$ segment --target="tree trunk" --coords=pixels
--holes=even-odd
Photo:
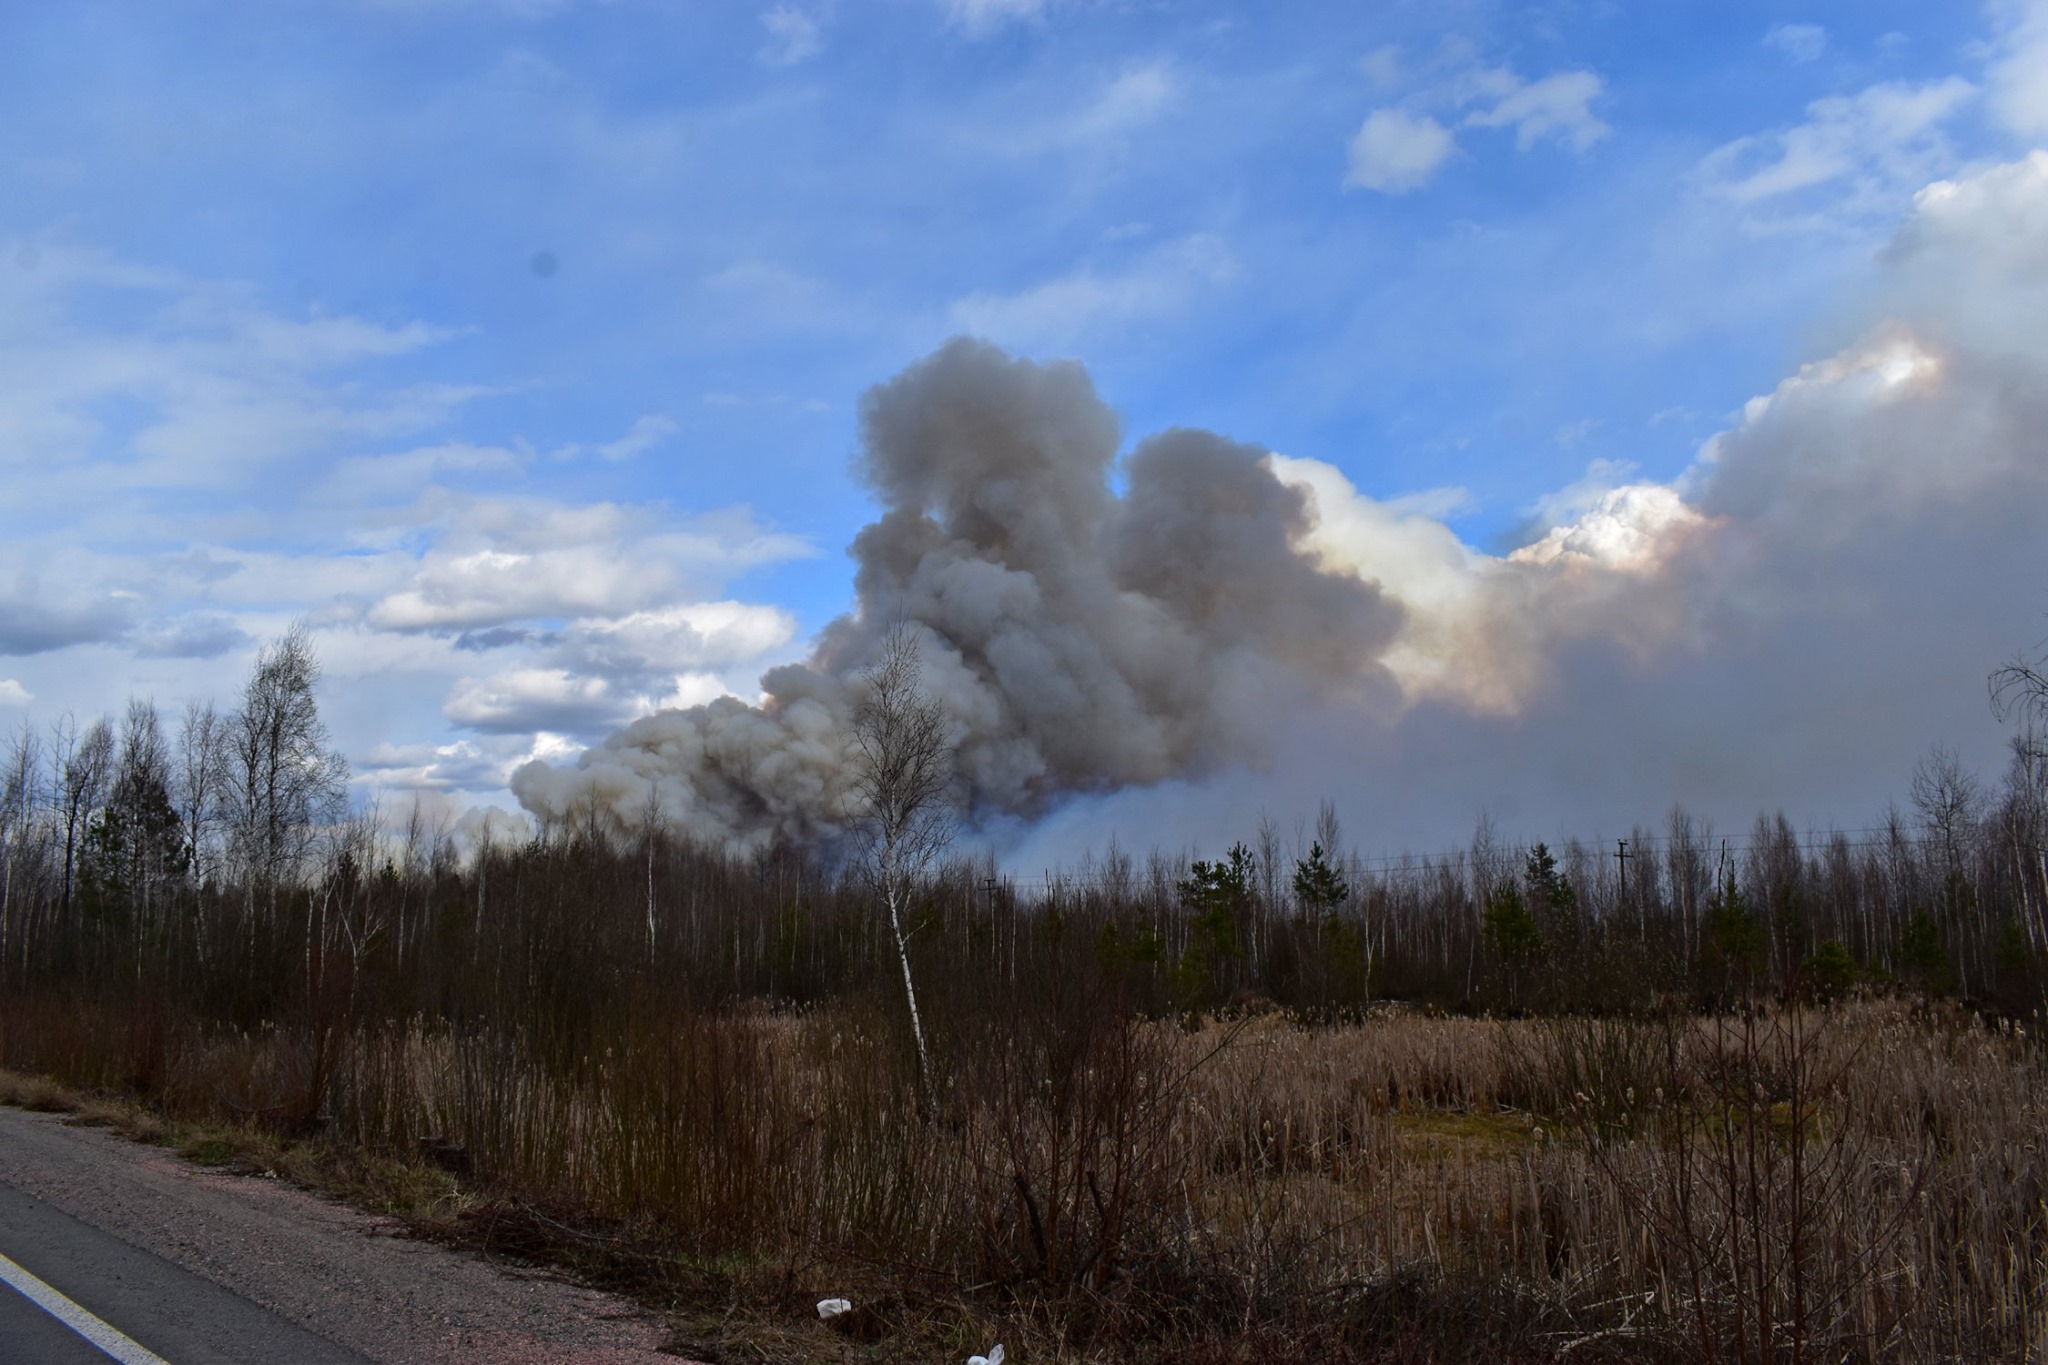
[[[887,907],[904,984],[928,1116],[935,1117],[938,1109],[937,1094],[908,955],[908,941],[902,922],[902,886],[897,874],[897,856],[892,839],[885,850],[883,866]]]

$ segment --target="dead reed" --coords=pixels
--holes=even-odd
[[[798,1305],[855,1284],[886,1307],[885,1332],[987,1317],[1039,1359],[1178,1358],[1234,1340],[1253,1357],[1312,1347],[1335,1358],[1692,1358],[1717,1361],[2023,1359],[2041,1336],[2048,1093],[2037,1048],[2019,1029],[1890,1000],[1722,1015],[1495,1021],[1385,1010],[1346,1026],[1303,1027],[1277,1014],[1199,1021],[1132,1018],[1109,999],[995,1014],[951,1035],[943,1112],[923,1117],[899,1030],[861,1001],[804,1010],[631,1011],[578,1039],[424,1022],[353,1032],[339,1049],[319,1126],[322,1141],[372,1153],[454,1153],[479,1195],[634,1258],[666,1264],[669,1289]],[[292,1111],[318,1043],[288,1028],[233,1032],[186,1021],[159,1025],[153,1099],[167,1114],[260,1123]],[[119,1087],[140,1043],[119,1009],[39,1009],[15,1000],[2,1012],[7,1050],[65,1078]],[[15,1102],[37,1103],[33,1083],[13,1082]]]

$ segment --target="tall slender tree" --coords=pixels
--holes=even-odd
[[[230,722],[228,739],[234,851],[250,886],[273,894],[279,883],[299,873],[319,829],[340,819],[345,809],[346,760],[328,747],[329,733],[319,715],[314,691],[321,672],[302,624],[297,623],[259,653],[244,692],[243,705]]]
[[[68,927],[72,920],[81,847],[92,816],[104,798],[113,763],[114,737],[110,722],[102,716],[81,734],[70,716],[60,721],[54,737],[61,819],[64,825],[62,923]]]
[[[900,966],[927,1106],[936,1113],[937,1089],[919,1007],[909,951],[908,908],[916,883],[950,840],[954,821],[951,801],[952,746],[942,709],[924,693],[918,636],[906,625],[898,625],[885,636],[882,658],[860,680],[860,696],[852,717],[850,778],[857,825],[865,837],[865,865],[887,915]]]

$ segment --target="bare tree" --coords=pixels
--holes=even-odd
[[[1911,780],[1910,793],[1945,879],[1960,875],[1975,840],[1984,804],[1983,788],[1953,750],[1937,745],[1916,763]]]
[[[1975,911],[1976,898],[1969,874],[1976,850],[1985,800],[1981,785],[1952,750],[1936,745],[1914,766],[1909,793],[1920,816],[1939,879],[1941,915],[1952,927],[1956,940],[1955,962],[1960,972],[1959,986],[1966,998],[1969,993],[1969,926],[1965,922]]]
[[[102,716],[81,735],[74,719],[67,715],[57,726],[54,736],[54,757],[57,767],[59,804],[64,828],[62,923],[69,926],[73,907],[80,848],[89,818],[103,800],[113,763],[114,735],[110,722]]]
[[[645,861],[645,922],[647,954],[651,963],[658,949],[655,880],[656,857],[665,825],[664,813],[658,785],[650,780],[646,799],[643,806],[641,834]]]
[[[187,704],[178,739],[175,782],[179,814],[191,852],[192,874],[201,883],[218,874],[213,843],[213,827],[220,814],[229,781],[227,746],[229,730],[227,718],[220,715],[212,701],[193,701]]]
[[[43,761],[40,736],[25,724],[10,743],[4,769],[0,769],[0,962],[10,961],[8,950],[19,933],[14,906],[14,885],[17,866],[23,861],[23,848],[31,839],[42,798],[41,770]]]
[[[2000,720],[2017,719],[2021,725],[2021,742],[2038,755],[2048,748],[2048,739],[2043,732],[2048,730],[2048,659],[2030,660],[2022,656],[1993,672],[1989,678],[1990,699],[1995,716]]]
[[[860,678],[861,696],[852,718],[851,788],[857,804],[856,819],[866,841],[865,867],[884,903],[899,960],[927,1104],[936,1112],[937,1092],[911,968],[906,913],[915,884],[951,838],[953,812],[948,796],[952,778],[951,745],[942,711],[923,691],[918,638],[908,626],[898,625],[885,636],[883,658]]]
[[[232,778],[233,834],[237,853],[252,887],[274,889],[279,881],[300,871],[319,827],[340,818],[345,803],[346,761],[328,748],[328,732],[318,713],[314,692],[320,670],[303,626],[296,623],[258,655],[245,691],[242,709],[229,722],[228,750]]]

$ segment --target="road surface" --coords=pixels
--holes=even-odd
[[[679,1365],[662,1352],[660,1325],[624,1300],[404,1238],[396,1223],[340,1207],[276,1181],[211,1172],[97,1129],[71,1128],[57,1116],[0,1108],[0,1360],[10,1365],[156,1365],[361,1365],[368,1361],[400,1365]]]

